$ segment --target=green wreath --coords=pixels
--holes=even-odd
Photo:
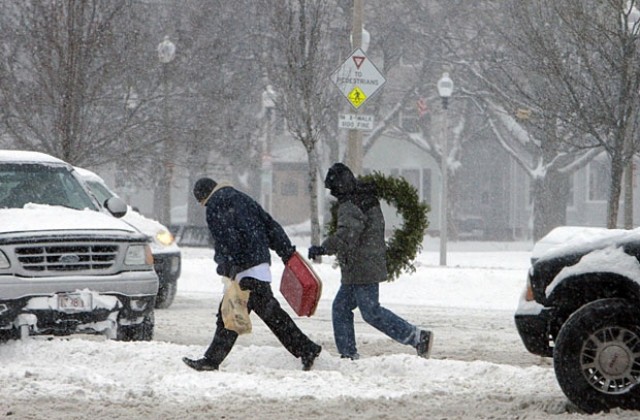
[[[401,227],[393,231],[392,235],[386,243],[386,261],[389,280],[394,280],[404,271],[412,273],[416,271],[413,262],[421,249],[424,233],[429,224],[427,214],[430,210],[429,206],[425,203],[420,202],[417,190],[403,178],[386,176],[379,172],[359,177],[360,182],[374,182],[376,186],[376,195],[378,199],[383,200],[395,208],[397,212],[403,219],[403,223]],[[333,202],[331,209],[331,219],[327,227],[328,234],[333,235],[337,229],[337,202]]]

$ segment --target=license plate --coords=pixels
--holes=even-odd
[[[58,294],[58,309],[62,311],[81,311],[91,309],[91,295],[73,294]]]

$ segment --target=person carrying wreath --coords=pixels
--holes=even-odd
[[[359,358],[356,346],[353,311],[358,307],[364,321],[398,342],[415,348],[418,356],[428,358],[433,344],[433,333],[411,324],[391,311],[381,306],[379,302],[379,283],[387,280],[385,230],[385,221],[375,189],[375,184],[359,182],[349,168],[341,163],[335,163],[328,171],[324,182],[325,186],[338,201],[337,218],[337,230],[334,234],[326,238],[320,246],[310,246],[307,257],[312,260],[321,255],[336,255],[341,271],[341,285],[332,304],[332,318],[334,337],[337,349],[342,358],[354,360]]]
[[[254,200],[240,191],[224,183],[219,184],[209,178],[201,178],[194,185],[193,194],[197,201],[206,208],[206,221],[214,242],[214,259],[217,264],[217,273],[238,282],[240,289],[250,291],[247,307],[249,312],[253,311],[261,318],[287,350],[294,356],[301,359],[304,371],[311,369],[322,348],[302,332],[274,296],[271,288],[270,249],[274,250],[285,264],[295,252],[295,248],[281,226]],[[232,348],[238,336],[236,332],[225,328],[219,307],[214,337],[203,358],[198,359],[182,358],[183,362],[195,370],[217,370]]]

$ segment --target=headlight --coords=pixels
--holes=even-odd
[[[8,259],[5,254],[1,251],[0,252],[0,269],[6,269],[10,268],[11,265]]]
[[[174,237],[170,232],[165,230],[160,230],[156,235],[156,240],[161,244],[166,246],[171,245],[174,241]]]
[[[148,244],[141,244],[139,245],[130,245],[127,251],[125,258],[125,265],[153,265],[153,257],[150,248]]]
[[[530,271],[527,277],[526,285],[525,300],[528,301],[534,301],[535,299],[533,290],[531,282],[531,271]]]

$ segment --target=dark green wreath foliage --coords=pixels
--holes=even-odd
[[[427,204],[420,202],[417,190],[403,178],[387,176],[379,172],[375,173],[357,178],[365,182],[371,181],[376,184],[377,198],[386,202],[395,208],[397,212],[403,219],[402,227],[394,230],[386,245],[386,261],[389,280],[394,280],[404,271],[412,273],[415,269],[413,262],[421,248],[424,234],[429,224],[427,214],[431,210]],[[328,235],[334,234],[337,228],[337,201],[331,205],[331,219],[327,227]]]

